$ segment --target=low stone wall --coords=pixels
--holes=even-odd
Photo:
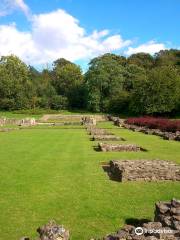
[[[124,141],[124,139],[114,135],[93,135],[92,140],[96,141],[100,140],[98,141]]]
[[[132,152],[130,151],[136,152],[144,149],[142,149],[142,148],[136,145],[132,144],[111,144],[103,143],[99,143],[99,149],[104,152],[114,151],[115,152],[124,152],[122,151],[128,152]]]
[[[114,161],[110,161],[109,173],[115,180],[123,182],[126,181],[156,181],[165,180],[180,181],[180,165],[178,165],[172,162],[159,160],[122,160],[116,161],[118,160],[112,160]]]
[[[86,125],[90,125],[95,126],[96,124],[96,119],[92,117],[83,117],[82,120],[82,124]]]
[[[120,119],[119,117],[116,117],[109,115],[107,116],[109,121],[113,121],[115,126],[117,126],[121,127],[123,125],[124,121],[124,119]]]
[[[95,126],[89,125],[88,127],[87,125],[87,130],[90,135],[100,135],[98,136],[103,135],[107,135],[105,136],[110,135],[112,135],[110,136],[115,135],[113,133],[109,132],[105,129],[97,128]]]
[[[20,123],[20,126],[32,126],[36,125],[36,120],[33,118],[25,118],[27,119],[22,119]]]
[[[155,216],[155,220],[152,222],[145,222],[136,226],[130,225],[126,225],[113,234],[110,234],[103,238],[101,240],[160,240],[158,239],[165,240],[180,240],[180,200],[172,199],[171,202],[160,202],[156,204]],[[101,239],[90,239],[93,240],[99,240]]]
[[[140,127],[135,125],[131,125],[123,123],[121,126],[127,129],[137,132],[143,132],[141,133],[156,135],[162,137],[164,139],[169,140],[173,140],[180,141],[180,131],[176,131],[175,133],[169,132],[164,132],[158,129],[150,129],[146,127]]]
[[[62,114],[46,114],[48,115],[44,115],[40,120],[42,122],[44,122],[53,120],[66,121],[77,121],[81,122],[83,117],[84,119],[85,117],[90,118],[88,117],[93,118],[98,122],[105,121],[107,120],[107,116],[105,115],[95,115],[79,114],[64,115]]]
[[[12,125],[27,126],[31,126],[36,125],[36,120],[33,118],[17,119],[5,118],[1,118],[0,120],[0,124],[1,126],[5,125],[9,125],[7,124]]]

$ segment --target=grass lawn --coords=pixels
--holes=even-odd
[[[19,114],[17,110],[17,112],[0,111],[0,118],[4,117],[7,118],[19,119],[28,118],[33,118],[38,119],[44,115],[40,113],[31,114],[33,113],[25,113],[27,112],[23,113],[19,112]]]
[[[25,110],[7,111],[0,111],[0,119],[1,117],[12,118],[20,119],[27,118],[32,118],[39,119],[45,114],[53,114],[58,115],[56,114],[71,115],[77,115],[81,114],[90,115],[98,115],[102,114],[103,115],[102,113],[94,113],[85,111],[81,111],[81,113],[78,109],[78,111],[58,110],[59,111],[53,110],[40,109],[36,109],[34,110]],[[55,119],[54,121],[56,122]]]
[[[71,240],[87,240],[93,237],[98,237],[103,236],[118,229],[127,219],[134,218],[142,218],[153,219],[154,203],[159,200],[169,200],[174,197],[180,198],[180,183],[176,182],[146,183],[143,182],[139,183],[135,182],[121,183],[110,181],[101,167],[101,162],[108,161],[112,159],[163,159],[171,160],[180,164],[180,143],[173,141],[165,141],[156,136],[147,135],[130,131],[113,126],[111,122],[99,124],[99,126],[108,128],[117,135],[121,136],[127,140],[127,143],[135,143],[147,149],[147,152],[127,153],[104,153],[94,151],[93,146],[98,143],[90,141],[85,129],[76,127],[72,128],[57,127],[35,128],[9,132],[0,132],[0,240],[18,239],[22,236],[36,237],[35,231],[37,227],[46,223],[51,219],[55,219],[58,223],[62,223],[71,231]]]

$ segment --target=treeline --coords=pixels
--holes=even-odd
[[[15,56],[3,56],[0,60],[0,110],[34,109],[39,108],[60,110],[63,109],[81,109],[95,112],[120,113],[161,115],[166,114],[175,114],[180,113],[180,50],[170,49],[172,50],[163,50],[153,56],[145,53],[140,53],[134,54],[127,58],[113,54],[108,54],[95,58],[90,61],[88,71],[84,74],[79,66],[62,58],[55,61],[52,69],[45,69],[41,72],[37,71],[34,67],[28,66]]]

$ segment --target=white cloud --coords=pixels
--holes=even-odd
[[[23,13],[24,11],[24,13],[27,17],[30,13],[30,10],[28,6],[28,4],[27,6],[23,0],[15,0],[13,1],[15,6],[21,10]]]
[[[14,24],[10,25],[1,25],[0,28],[0,55],[8,55],[13,54],[17,55],[21,58],[27,60],[28,60],[29,56],[28,55],[29,49],[31,49],[31,51],[34,55],[35,46],[34,48],[34,42],[33,42],[31,34],[27,32],[21,32],[16,29],[16,25]]]
[[[30,16],[30,10],[27,4],[22,0],[1,0],[0,5],[0,16],[5,16],[18,9],[22,11],[27,17]]]
[[[87,34],[84,28],[81,27],[79,21],[75,18],[63,10],[59,9],[59,10],[44,14],[35,15],[31,15],[30,21],[31,25],[31,31],[27,32],[19,31],[16,25],[0,25],[0,55],[6,55],[11,53],[15,54],[28,63],[35,65],[54,61],[58,58],[63,57],[73,61],[90,58],[104,53],[119,50],[131,44],[131,40],[123,40],[119,34],[114,35],[110,35],[110,31],[106,29],[101,31],[94,30],[92,34]],[[22,0],[16,0],[16,2],[23,12],[27,14],[29,12],[29,8],[24,5]]]
[[[21,10],[26,15],[27,19],[31,25],[31,29],[27,32],[18,30],[16,24],[4,25],[0,25],[0,56],[5,55],[14,54],[20,57],[24,61],[29,64],[34,65],[49,63],[61,57],[65,58],[71,61],[84,60],[109,52],[123,50],[121,49],[129,47],[125,53],[128,55],[139,52],[145,52],[153,54],[160,50],[165,49],[165,45],[162,43],[156,43],[155,41],[151,41],[134,48],[130,46],[133,42],[130,40],[124,40],[119,34],[111,35],[109,29],[104,29],[100,31],[95,30],[89,35],[84,28],[80,24],[78,20],[63,10],[59,9],[53,12],[36,15],[31,14],[31,12],[27,4],[22,0],[0,0],[0,16],[6,15],[17,9]]]
[[[129,55],[141,52],[152,54],[153,54],[160,51],[161,50],[162,50],[166,49],[165,44],[161,43],[158,43],[154,41],[150,41],[146,43],[138,46],[139,47],[129,47],[127,51],[124,52],[126,53],[124,54]]]

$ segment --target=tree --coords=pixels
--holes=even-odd
[[[0,90],[1,108],[6,110],[13,109],[29,108],[30,106],[29,99],[31,99],[32,95],[32,91],[33,91],[31,82],[29,76],[29,70],[27,66],[17,57],[13,55],[9,56],[1,57],[0,62]]]
[[[162,50],[159,52],[155,54],[155,60],[156,66],[172,66],[176,67],[180,74],[180,50],[175,49],[171,49],[169,50]]]
[[[143,79],[145,79],[146,71],[143,67],[140,67],[136,65],[132,64],[128,64],[126,67],[125,76],[124,74],[125,78],[124,87],[123,85],[124,90],[129,92],[134,88],[134,84],[137,82],[138,82]]]
[[[95,58],[91,61],[89,65],[90,65],[89,69],[85,75],[85,81],[88,91],[87,102],[87,106],[89,110],[97,111],[108,111],[109,109],[109,103],[113,96],[123,90],[124,76],[124,67],[122,63],[124,64],[124,58],[118,56],[114,54],[105,54],[105,55]]]
[[[55,89],[52,84],[52,73],[48,69],[44,69],[40,75],[36,80],[36,90],[38,98],[38,105],[43,108],[51,108],[51,104],[54,98],[57,94],[56,90]]]
[[[152,69],[154,64],[154,59],[150,54],[146,53],[141,52],[143,53],[132,54],[128,59],[128,64],[133,64],[148,70],[148,69]]]
[[[82,72],[80,67],[73,63],[64,59],[59,59],[54,62],[53,77],[54,78],[53,83],[56,90],[58,94],[68,98],[69,106],[72,107],[80,107],[81,103],[81,94],[80,96],[81,89],[83,82],[83,77]]]
[[[177,107],[179,99],[180,85],[180,77],[176,69],[172,67],[166,66],[168,67],[157,67],[152,70],[147,74],[147,78],[139,82],[137,81],[133,91],[132,98],[131,107],[134,112],[150,114],[158,113],[162,114],[165,113],[169,113]]]

